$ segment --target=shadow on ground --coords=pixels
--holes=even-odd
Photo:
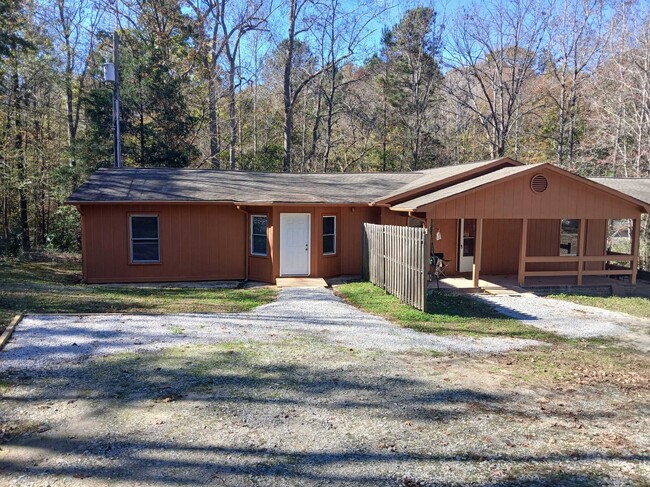
[[[2,391],[1,416],[9,420],[38,419],[39,425],[28,435],[4,435],[0,465],[0,479],[66,479],[84,485],[87,481],[185,485],[212,483],[216,485],[289,485],[304,484],[367,485],[457,485],[457,479],[473,479],[471,485],[598,485],[599,478],[588,473],[557,470],[559,464],[575,466],[612,462],[650,462],[650,455],[623,450],[608,451],[573,442],[545,449],[525,444],[529,430],[514,428],[511,437],[502,435],[503,428],[521,424],[543,428],[542,421],[607,421],[615,415],[609,408],[586,410],[547,407],[545,412],[533,407],[513,390],[496,392],[480,387],[451,383],[432,374],[409,373],[411,361],[420,360],[435,368],[435,359],[410,354],[397,361],[384,355],[343,350],[325,352],[301,341],[281,345],[241,344],[176,348],[157,353],[113,355],[37,371],[14,371]],[[489,480],[491,469],[501,473],[500,480]],[[518,467],[526,472],[509,471]]]

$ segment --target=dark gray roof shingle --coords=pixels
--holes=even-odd
[[[611,188],[650,205],[650,178],[624,178],[602,177],[598,177],[589,179],[595,182]]]
[[[274,173],[158,168],[154,169],[116,168],[98,170],[69,197],[68,203],[111,202],[159,202],[192,201],[250,203],[329,203],[340,204],[369,203],[383,199],[389,195],[400,194],[416,187],[462,174],[484,165],[490,165],[496,161],[483,161],[475,163],[448,166],[414,172],[390,173],[375,172],[371,173]]]
[[[69,197],[68,203],[101,202],[159,202],[192,201],[250,203],[368,203],[421,176],[421,173],[328,173],[324,174],[306,173],[270,173],[184,169],[143,169],[121,168],[121,169],[99,169]]]

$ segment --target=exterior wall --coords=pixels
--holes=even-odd
[[[445,271],[447,276],[457,275],[458,233],[459,233],[458,220],[454,219],[441,219],[433,221],[433,234],[431,237],[433,241],[434,252],[444,254],[444,259],[449,260],[448,265]],[[441,234],[441,240],[435,240],[438,230]],[[431,219],[427,217],[427,227],[431,227]]]
[[[404,213],[393,211],[385,207],[381,207],[381,212],[380,225],[387,225],[404,226],[408,225],[408,216]]]
[[[587,240],[586,244],[585,255],[590,256],[600,256],[606,254],[608,226],[608,220],[605,219],[587,220]],[[605,262],[585,262],[585,270],[601,270],[605,269]]]
[[[527,256],[557,256],[559,252],[561,219],[535,219],[528,221]],[[602,256],[606,253],[607,219],[588,219],[586,226],[586,239],[585,256]],[[572,270],[577,270],[578,263],[558,263],[529,263],[526,268],[531,271]],[[584,269],[591,270],[604,269],[604,262],[587,262]]]
[[[438,204],[433,204],[427,209],[430,216],[436,219],[466,218],[503,219],[534,218],[539,219],[581,218],[598,219],[637,218],[640,210],[637,205],[598,189],[586,183],[545,168],[535,174],[543,174],[548,180],[548,189],[542,193],[534,193],[530,187],[531,174],[524,174],[515,178],[461,194],[454,198]]]
[[[341,208],[340,238],[342,253],[340,259],[340,275],[360,275],[362,270],[362,239],[363,223],[379,223],[380,217],[380,212],[378,208],[368,207],[362,207],[345,208]]]
[[[512,275],[517,274],[522,223],[521,219],[483,219],[483,237],[481,275]],[[527,256],[555,256],[559,254],[560,219],[552,219],[542,220],[536,219],[528,221]],[[443,239],[434,242],[434,252],[443,253],[445,259],[450,260],[445,273],[449,276],[458,275],[458,231],[459,219],[439,219],[433,221],[435,239],[435,232],[440,230]],[[586,255],[605,255],[607,220],[597,219],[587,221],[587,234]],[[569,263],[565,264],[559,263],[529,263],[528,270],[569,270],[576,269],[577,264]],[[604,262],[584,263],[587,270],[604,269]]]
[[[198,204],[140,204],[134,205],[82,205],[82,237],[84,278],[90,283],[212,280],[245,279],[247,264],[249,279],[273,283],[280,274],[279,260],[280,252],[280,214],[286,212],[309,213],[311,217],[311,277],[331,277],[344,274],[353,275],[361,274],[362,244],[362,223],[380,221],[380,209],[367,206],[290,206],[244,207],[241,212],[234,205]],[[161,262],[153,264],[131,264],[130,257],[129,214],[155,214],[159,216],[160,231],[159,235]],[[250,215],[268,215],[268,256],[255,256],[251,254],[250,233]],[[336,254],[322,255],[322,216],[336,216]]]
[[[265,282],[274,282],[272,260],[273,238],[273,229],[275,224],[272,207],[249,207],[244,209],[248,212],[246,230],[246,253],[248,257],[248,271],[250,280]],[[251,250],[251,228],[250,215],[266,215],[268,219],[267,238],[267,256],[262,256],[252,255]]]
[[[272,241],[272,280],[280,276],[280,233],[279,222],[281,213],[309,213],[311,217],[311,249],[310,276],[327,278],[344,274],[353,275],[361,274],[361,252],[362,222],[377,222],[380,218],[379,209],[366,206],[273,206],[272,211],[272,221],[277,222],[270,231],[270,241]],[[322,216],[336,216],[336,253],[332,255],[323,255],[322,248]]]
[[[483,238],[481,267],[480,272],[485,275],[508,275],[517,274],[519,262],[520,234],[521,236],[522,221],[517,219],[486,219],[483,223]]]
[[[140,204],[134,205],[116,204],[81,205],[82,219],[84,271],[85,280],[90,283],[174,281],[243,279],[245,272],[245,215],[231,205],[176,204],[172,205]],[[159,218],[160,263],[130,264],[129,218],[130,214],[158,214]]]

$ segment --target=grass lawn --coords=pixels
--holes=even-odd
[[[578,304],[592,306],[614,311],[626,313],[637,317],[650,318],[650,299],[643,297],[600,297],[571,294],[558,294],[547,297],[573,302]]]
[[[102,313],[106,312],[135,313],[186,313],[193,312],[206,313],[246,311],[270,302],[275,298],[275,291],[267,287],[248,289],[147,288],[86,285],[81,283],[81,267],[79,262],[38,262],[13,259],[2,259],[0,263],[0,332],[5,328],[13,316],[20,313]]]
[[[424,332],[440,335],[462,335],[480,337],[508,337],[534,339],[558,342],[564,340],[556,335],[548,333],[511,318],[505,317],[486,304],[466,296],[436,291],[429,298],[429,312],[423,312],[402,303],[395,297],[368,282],[347,283],[336,288],[339,294],[353,305],[361,309],[384,317],[402,326]]]

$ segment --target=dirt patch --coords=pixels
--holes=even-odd
[[[603,351],[585,343],[578,355],[552,356],[549,364],[538,363],[546,351],[533,350],[500,356],[438,356],[425,352],[380,352],[333,346],[312,338],[269,343],[235,343],[205,346],[189,345],[157,352],[121,354],[55,365],[32,373],[26,370],[13,372],[2,392],[0,415],[6,423],[30,425],[27,431],[5,433],[0,459],[0,483],[60,482],[66,485],[198,484],[233,485],[571,485],[642,484],[650,479],[649,388],[628,386],[623,375],[583,383],[583,377],[571,380],[575,361]],[[643,366],[642,357],[614,349],[606,362]],[[528,378],[538,366],[550,369],[550,363],[563,373],[540,373],[538,381]]]

